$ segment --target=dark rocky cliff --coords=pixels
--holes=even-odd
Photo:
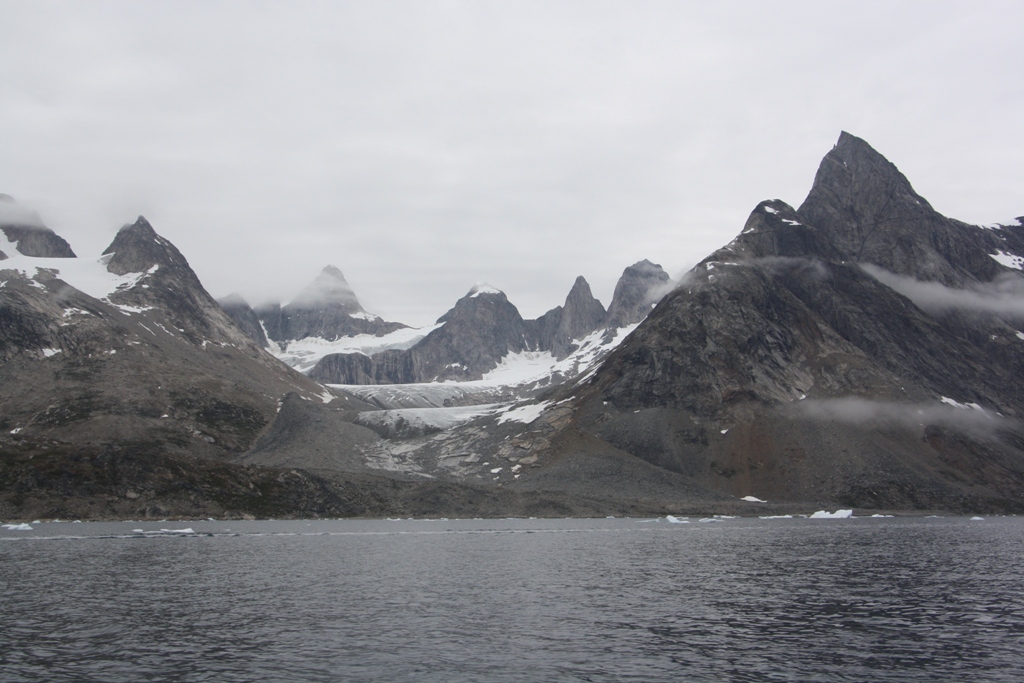
[[[808,198],[798,211],[778,200],[760,203],[734,241],[699,264],[606,361],[592,381],[576,389],[577,411],[569,428],[716,491],[786,500],[828,500],[840,505],[867,507],[1024,510],[1024,385],[1015,378],[1024,377],[1024,309],[1005,302],[1021,289],[1021,273],[992,256],[1024,256],[1020,226],[985,229],[946,219],[915,193],[900,172],[862,140],[845,133],[823,162]]]
[[[660,265],[644,260],[626,268],[616,285],[604,322],[604,327],[611,328],[625,327],[639,322],[645,318],[651,309],[670,289],[672,285],[670,278]]]

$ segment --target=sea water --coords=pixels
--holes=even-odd
[[[852,681],[1024,681],[1024,518],[949,518],[743,519],[680,517],[669,519],[226,521],[83,523],[45,523],[0,530],[0,681]]]

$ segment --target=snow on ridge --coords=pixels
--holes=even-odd
[[[109,303],[108,298],[117,291],[133,287],[146,277],[156,272],[160,265],[155,265],[146,271],[119,275],[109,272],[105,267],[111,255],[106,255],[96,259],[86,258],[47,258],[26,256],[12,249],[8,259],[0,262],[0,270],[13,270],[38,283],[42,270],[56,271],[57,277],[78,290],[96,299]]]
[[[943,396],[941,399],[941,403],[949,405],[956,408],[965,410],[972,409],[984,413],[985,411],[983,407],[976,403],[962,403],[948,397]]]
[[[482,294],[502,294],[503,292],[486,283],[481,282],[474,285],[470,291],[470,297],[474,298]]]
[[[1014,269],[1024,271],[1024,257],[1019,256],[999,249],[995,254],[990,254],[991,259],[992,258],[1002,265]]]

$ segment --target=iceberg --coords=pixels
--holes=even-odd
[[[853,511],[848,509],[840,509],[833,513],[821,510],[814,513],[809,517],[812,519],[838,519],[851,518],[853,515]]]

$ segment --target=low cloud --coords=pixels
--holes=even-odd
[[[977,404],[964,404],[948,399],[926,403],[904,403],[888,401],[877,401],[856,397],[818,400],[808,399],[795,404],[798,414],[811,419],[859,425],[873,424],[914,428],[930,425],[943,425],[979,436],[992,436],[999,430],[1019,428],[1019,423],[984,408]]]
[[[677,281],[670,278],[666,282],[652,286],[647,291],[645,295],[645,304],[654,304],[659,302],[668,294],[675,289],[681,284],[681,280]]]
[[[968,289],[959,289],[948,287],[937,282],[917,280],[913,278],[892,273],[873,264],[860,264],[863,270],[882,283],[910,299],[920,308],[930,313],[943,313],[952,310],[976,311],[1016,318],[1024,318],[1024,278],[1007,273],[990,283],[976,285]]]

